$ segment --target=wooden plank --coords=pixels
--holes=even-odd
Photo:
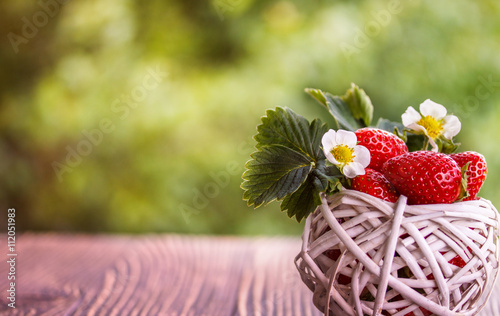
[[[250,238],[162,235],[138,236],[111,236],[44,234],[25,234],[18,237],[17,247],[18,253],[16,271],[16,310],[8,309],[6,298],[8,266],[3,259],[0,265],[1,314],[12,315],[200,315],[308,315],[313,316],[322,315],[312,304],[310,291],[302,283],[292,261],[300,248],[300,240],[296,238]],[[491,316],[500,315],[500,307],[495,294],[499,293],[498,289],[480,316]],[[6,244],[1,243],[0,253],[7,254]]]
[[[175,235],[130,237],[126,236],[90,236],[82,235],[26,234],[18,237],[17,278],[17,308],[13,311],[6,306],[5,294],[1,298],[1,312],[13,315],[320,315],[310,303],[310,292],[302,285],[292,260],[300,248],[300,240],[293,238],[180,237]],[[7,288],[7,264],[0,264],[0,283],[3,294]],[[6,254],[6,247],[2,244],[0,252]]]

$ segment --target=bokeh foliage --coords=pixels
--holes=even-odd
[[[279,212],[278,204],[253,211],[242,202],[241,174],[254,144],[250,138],[266,109],[285,105],[310,119],[320,117],[327,121],[327,113],[303,92],[309,86],[342,95],[353,81],[366,91],[375,106],[374,120],[381,116],[397,121],[409,104],[416,107],[427,98],[443,104],[462,120],[463,128],[457,140],[463,143],[461,150],[475,150],[484,154],[489,164],[489,174],[481,195],[500,205],[497,189],[500,185],[500,149],[498,143],[500,112],[500,4],[496,1],[351,1],[173,0],[132,1],[68,0],[33,36],[17,46],[17,54],[9,39],[10,32],[22,36],[26,18],[30,22],[43,8],[35,0],[1,2],[0,93],[0,199],[2,208],[16,207],[19,229],[106,232],[176,232],[230,234],[298,234],[303,227]],[[97,129],[104,118],[115,127],[75,166],[58,178],[53,162],[65,163],[69,150],[75,150],[86,138],[85,133]],[[129,107],[123,99],[131,95],[151,69],[159,69],[169,75],[141,101]],[[128,108],[117,112],[115,101]]]

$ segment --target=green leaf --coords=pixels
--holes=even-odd
[[[306,119],[287,108],[276,107],[276,110],[268,110],[262,120],[262,124],[257,127],[258,133],[254,138],[257,142],[256,148],[259,149],[264,146],[280,145],[304,154],[313,161],[324,157],[320,148],[321,139],[323,135],[327,130],[327,126],[319,120],[315,120],[310,124]]]
[[[310,123],[303,117],[286,108],[279,107],[274,110],[268,110],[262,120],[262,124],[258,126],[258,134],[254,137],[257,142],[257,151],[252,154],[251,159],[246,165],[247,170],[243,174],[243,182],[241,186],[245,191],[243,198],[248,201],[248,205],[253,205],[257,207],[275,200],[285,200],[287,205],[294,205],[292,195],[296,197],[300,194],[295,194],[301,187],[303,191],[306,179],[311,179],[309,185],[314,186],[315,177],[310,174],[317,164],[324,165],[325,157],[320,145],[321,139],[328,127],[319,120],[315,120]],[[310,194],[309,190],[302,193]],[[315,199],[313,203],[319,201]]]
[[[450,154],[456,152],[459,147],[462,144],[458,143],[454,143],[453,140],[450,140],[443,137],[442,137],[435,139],[436,144],[438,145],[439,151],[446,154]]]
[[[321,142],[323,135],[329,130],[326,124],[322,123],[322,121],[318,119],[314,119],[310,124],[309,133],[311,141],[311,146],[310,144],[311,151],[314,155],[315,161],[325,160],[326,158],[322,149]]]
[[[348,104],[344,101],[341,97],[332,95],[328,93],[325,93],[325,96],[328,110],[337,122],[339,128],[351,131],[355,131],[361,127],[352,114]]]
[[[319,89],[306,88],[305,91],[318,101],[322,105],[326,107],[332,116],[336,124],[334,128],[336,130],[340,129],[340,128],[352,131],[354,131],[355,126],[357,123],[352,116],[347,104],[338,96],[334,96]]]
[[[353,116],[356,120],[360,121],[360,125],[365,125],[361,127],[369,126],[371,123],[373,115],[373,106],[371,101],[363,89],[361,89],[353,83],[351,83],[351,87],[343,97],[342,95],[342,100],[346,102],[349,107],[351,112]]]
[[[317,100],[319,103],[326,107],[327,107],[326,98],[323,91],[319,89],[310,88],[306,88],[305,91],[307,93]]]
[[[281,211],[287,211],[287,214],[291,219],[294,215],[296,219],[299,223],[303,218],[305,218],[314,211],[321,202],[320,195],[319,197],[320,192],[315,186],[314,182],[315,176],[310,175],[306,180],[299,188],[299,189],[292,194],[288,196],[282,201],[281,206]]]
[[[457,199],[457,201],[461,201],[466,198],[470,196],[469,192],[468,191],[468,178],[467,171],[469,167],[470,163],[470,161],[469,160],[461,169],[461,180],[460,193]]]
[[[410,152],[422,150],[426,137],[426,136],[422,134],[418,135],[420,134],[407,133],[407,140],[406,142],[408,149]]]
[[[398,122],[394,122],[387,119],[381,118],[380,118],[377,123],[376,128],[384,130],[395,134],[402,138],[401,136],[404,130],[404,125]],[[396,129],[398,133],[395,133]]]
[[[325,161],[320,161],[312,172],[315,177],[315,181],[314,183],[318,191],[332,193],[337,192],[341,189],[342,185],[341,181],[345,179],[344,175],[340,171],[336,166],[330,165],[326,165]]]
[[[246,165],[247,169],[243,175],[244,182],[241,187],[245,190],[243,198],[248,201],[248,205],[253,205],[258,208],[261,204],[266,204],[276,199],[280,200],[297,190],[307,177],[312,168],[311,160],[306,156],[289,148],[279,145],[263,147],[259,150],[251,155],[252,159]]]
[[[298,222],[305,218],[321,204],[320,193],[321,192],[333,193],[341,190],[342,186],[341,180],[345,179],[336,166],[326,165],[325,161],[320,161],[307,178],[305,182],[300,186],[298,190],[284,199],[281,205],[281,210],[286,211],[289,217],[295,216]]]
[[[343,129],[353,131],[370,125],[373,114],[373,106],[370,99],[363,90],[354,84],[352,84],[351,89],[348,90],[344,96],[336,96],[318,89],[308,88],[304,90],[321,104],[327,108],[337,124],[336,129]]]

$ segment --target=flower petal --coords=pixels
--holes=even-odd
[[[425,134],[427,134],[426,129],[422,126],[416,123],[413,123],[407,126],[406,127],[412,130],[417,132],[421,132]]]
[[[333,147],[337,145],[336,140],[336,131],[332,129],[331,129],[323,135],[322,140],[322,145],[325,152],[330,152],[333,148]]]
[[[447,115],[443,120],[443,136],[448,139],[451,139],[459,133],[461,129],[461,123],[457,117],[453,115]]]
[[[357,138],[355,133],[343,130],[338,130],[336,136],[336,140],[338,145],[342,144],[352,148],[357,145]]]
[[[364,175],[365,173],[365,169],[360,163],[356,162],[352,162],[344,167],[343,170],[344,175],[348,178],[353,178],[357,176],[358,175]]]
[[[430,137],[426,135],[429,140],[429,144],[430,143],[432,148],[431,151],[436,152],[440,151],[439,150],[438,146],[437,145],[434,140]]]
[[[354,153],[355,157],[354,158],[354,162],[356,162],[360,164],[365,168],[370,164],[371,156],[369,151],[366,147],[359,145],[358,145],[354,147]]]
[[[436,120],[440,120],[444,118],[446,116],[447,112],[446,108],[442,105],[435,102],[429,99],[428,99],[421,103],[420,106],[420,112],[421,112],[423,116],[431,116],[435,118]]]
[[[325,155],[328,161],[329,161],[333,164],[337,166],[341,164],[334,158],[334,157],[330,151],[328,151],[324,150]]]
[[[411,128],[410,125],[415,123],[419,121],[422,118],[420,114],[411,106],[410,106],[402,116],[402,122],[405,127],[407,127]]]

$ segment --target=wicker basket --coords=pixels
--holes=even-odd
[[[327,315],[350,315],[354,316],[371,315],[453,315],[476,315],[485,304],[492,291],[498,272],[499,250],[499,225],[497,209],[485,199],[449,204],[406,205],[406,197],[402,196],[397,203],[390,203],[357,191],[344,190],[331,196],[322,196],[323,203],[308,217],[304,228],[302,249],[295,261],[303,281],[313,292],[313,304]],[[462,258],[463,268],[456,264],[457,255]]]

